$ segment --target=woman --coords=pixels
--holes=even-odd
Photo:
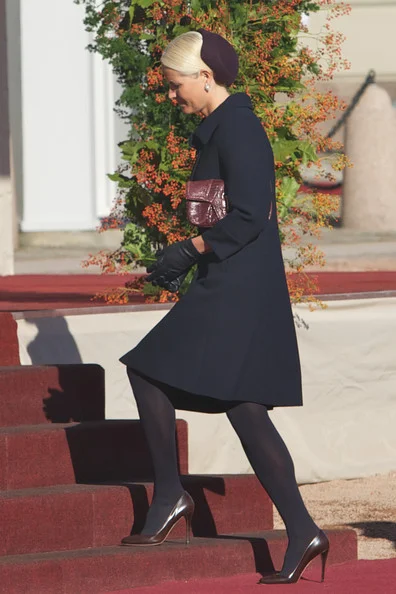
[[[225,412],[238,436],[254,471],[284,520],[289,541],[282,570],[262,579],[261,583],[291,583],[297,581],[309,561],[322,554],[322,581],[329,545],[327,537],[316,525],[304,505],[296,483],[293,462],[285,445],[269,417],[268,410],[276,406],[297,406],[302,404],[300,366],[294,325],[285,275],[276,216],[274,165],[271,147],[259,119],[254,115],[250,98],[244,93],[229,94],[227,87],[234,82],[238,71],[238,58],[232,46],[219,35],[201,29],[179,36],[169,44],[162,56],[163,73],[169,84],[169,99],[175,99],[185,114],[202,114],[204,118],[192,136],[191,143],[199,152],[192,180],[223,179],[230,207],[226,216],[210,229],[198,229],[197,236],[168,246],[158,254],[146,280],[175,291],[189,269],[197,262],[198,271],[187,293],[135,348],[123,356],[149,446],[154,468],[154,496],[142,533],[123,538],[124,545],[145,545],[161,543],[178,520],[184,516],[189,531],[194,505],[190,496],[183,490],[178,473],[175,438],[175,408],[211,412]]]

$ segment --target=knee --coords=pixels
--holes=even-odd
[[[126,370],[129,381],[132,387],[137,384],[143,379],[134,369],[128,366],[127,366]]]
[[[238,415],[238,410],[237,412],[238,407],[238,403],[235,403],[227,409],[226,414],[227,417],[231,424],[232,425],[234,426],[237,421]]]
[[[229,420],[234,427],[239,426],[253,426],[257,422],[263,422],[263,420],[269,418],[267,409],[265,405],[247,401],[245,402],[238,402],[227,411],[227,416]]]
[[[126,369],[126,373],[131,384],[133,380],[135,374],[133,369],[127,366]]]
[[[126,370],[128,377],[130,380],[138,378],[145,379],[146,379],[145,376],[136,371],[134,368],[128,366],[127,365]]]

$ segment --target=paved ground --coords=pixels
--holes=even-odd
[[[303,498],[310,512],[318,525],[324,526],[329,525],[349,527],[355,529],[358,535],[358,559],[375,559],[396,558],[396,471],[386,474],[350,480],[336,480],[322,483],[308,484],[300,487]],[[274,528],[284,528],[283,523],[275,510],[274,519]]]
[[[324,270],[348,271],[371,270],[396,270],[396,232],[384,234],[353,232],[342,229],[324,230],[323,237],[317,243],[325,253],[326,259],[326,266]],[[72,273],[91,274],[100,272],[98,267],[92,266],[87,269],[81,267],[81,262],[91,253],[95,253],[101,249],[110,249],[118,246],[119,236],[113,236],[105,242],[103,238],[106,234],[99,235],[100,241],[95,242],[95,234],[72,236],[67,240],[67,245],[62,247],[56,244],[54,238],[47,240],[48,245],[44,245],[37,240],[31,245],[26,245],[18,250],[15,257],[15,274],[37,274]]]
[[[88,256],[89,251],[96,254],[96,250],[74,247],[25,247],[17,251],[15,255],[15,274],[99,274],[100,270],[98,266],[90,266],[84,269],[81,264]]]

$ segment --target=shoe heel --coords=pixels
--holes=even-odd
[[[326,563],[328,555],[329,549],[327,549],[321,553],[322,569],[321,578],[321,582],[324,582],[325,572]]]
[[[186,526],[186,544],[190,544],[191,536],[191,530],[192,518],[192,514],[185,516]]]

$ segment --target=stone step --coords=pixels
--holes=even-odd
[[[214,577],[256,572],[265,573],[280,568],[287,544],[286,534],[282,531],[268,531],[250,534],[226,535],[216,538],[193,538],[190,545],[175,541],[168,541],[161,546],[147,547],[108,547],[30,555],[11,556],[0,558],[0,582],[6,594],[53,594],[58,591],[64,594],[100,594],[141,586],[158,584],[171,580],[185,580],[197,577]],[[355,530],[325,530],[330,541],[329,565],[357,559],[357,542]],[[318,582],[320,578],[320,558],[316,558],[310,566],[318,570]]]
[[[0,427],[8,426],[41,424],[46,422],[59,423],[66,423],[74,421],[91,421],[104,419],[105,409],[105,395],[104,372],[103,368],[95,364],[67,364],[63,365],[37,366],[16,366],[0,367]]]
[[[2,537],[0,541],[0,555],[36,553],[113,545],[118,545],[124,536],[141,531],[152,495],[152,484],[140,483],[130,483],[126,485],[71,485],[12,491],[0,493],[0,524],[2,528]],[[223,533],[271,529],[273,525],[272,504],[254,475],[225,476],[183,476],[183,483],[194,499],[196,506],[193,521],[193,535],[211,537]],[[185,521],[181,520],[172,532],[172,539],[185,535]]]
[[[107,420],[77,424],[49,424],[0,428],[0,490],[10,490],[66,484],[129,480],[152,480],[152,466],[144,435],[139,421],[122,420],[118,421]],[[188,437],[186,420],[177,420],[177,437],[180,473],[188,474]]]

